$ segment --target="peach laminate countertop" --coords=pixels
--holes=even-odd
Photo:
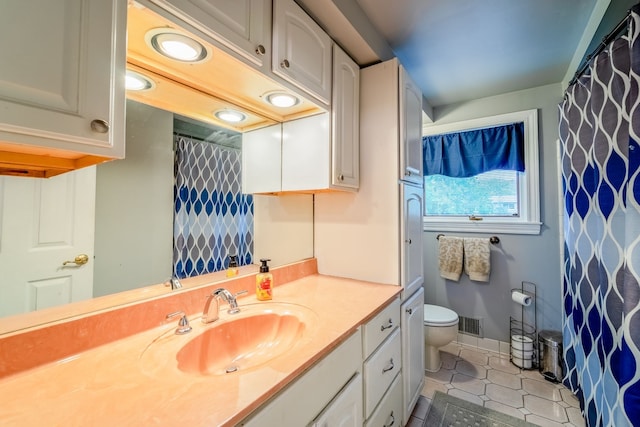
[[[367,321],[397,296],[402,291],[400,287],[358,281],[314,274],[274,287],[274,301],[298,304],[310,308],[317,316],[311,339],[305,338],[284,355],[260,367],[223,375],[200,375],[181,372],[171,363],[150,366],[148,359],[141,356],[146,347],[159,337],[189,341],[189,335],[179,336],[172,333],[176,326],[176,321],[80,353],[72,357],[12,375],[0,380],[0,426],[34,426],[205,426],[234,425],[245,417],[347,338],[357,327]],[[194,337],[203,328],[215,326],[202,324],[197,316],[190,316]],[[259,303],[253,295],[237,298],[240,306]],[[221,306],[221,321],[228,317],[225,304]]]

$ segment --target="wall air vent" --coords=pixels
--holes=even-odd
[[[482,319],[478,318],[472,318],[463,316],[459,316],[458,331],[461,333],[476,336],[482,338],[483,334]]]

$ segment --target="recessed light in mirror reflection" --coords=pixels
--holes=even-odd
[[[125,79],[125,86],[126,90],[137,91],[142,91],[151,89],[155,87],[155,83],[149,78],[141,74],[127,69]]]
[[[245,114],[235,110],[229,109],[222,110],[217,110],[214,114],[217,118],[226,122],[233,123],[238,123],[246,120],[247,116]]]

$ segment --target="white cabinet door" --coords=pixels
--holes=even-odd
[[[334,45],[333,52],[333,83],[332,106],[332,167],[331,184],[336,187],[357,189],[359,185],[359,67],[338,45]]]
[[[313,19],[308,16],[293,0],[275,0],[273,14],[273,44],[272,69],[274,73],[316,97],[326,105],[330,104],[331,89],[332,55],[332,40]]]
[[[400,175],[399,179],[412,182],[423,185],[423,162],[422,139],[422,94],[419,88],[411,79],[402,66],[400,66],[399,80],[400,112]]]
[[[40,0],[27,2],[17,1],[4,3],[0,15],[0,54],[3,64],[0,68],[0,141],[12,142],[33,147],[52,148],[113,158],[124,157],[124,75],[126,48],[126,14],[127,2],[123,0]]]
[[[403,382],[403,397],[404,421],[408,420],[420,395],[424,382],[424,290],[421,288],[402,305],[401,310],[402,348]]]
[[[330,122],[328,112],[317,115],[282,123],[282,191],[299,191],[323,189],[328,188],[330,171]]]
[[[244,132],[242,140],[242,192],[247,194],[258,193],[279,192],[281,188],[281,124],[277,124],[245,133]]]
[[[403,203],[401,207],[402,214],[401,225],[402,234],[401,239],[401,283],[405,290],[405,295],[411,295],[424,283],[423,259],[423,188],[408,184],[401,184],[401,195]]]
[[[358,372],[324,410],[312,425],[314,427],[362,427],[363,423],[363,415],[362,382],[362,377]]]
[[[332,402],[334,398],[362,367],[362,341],[361,330],[357,329],[355,333],[330,353],[310,368],[292,383],[239,424],[248,427],[281,426],[302,426],[313,425],[314,419]],[[354,386],[353,392],[354,396],[359,393],[362,400],[362,387]],[[362,426],[362,421],[357,425]],[[363,411],[360,405],[360,413]]]
[[[268,59],[271,54],[271,0],[154,0],[158,3],[182,19],[229,47],[261,68],[268,69],[269,65]]]

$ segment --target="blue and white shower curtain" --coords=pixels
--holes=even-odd
[[[239,265],[252,264],[253,242],[253,196],[241,193],[241,154],[239,150],[228,148],[182,136],[176,135],[176,146],[174,201],[174,273],[179,279],[222,270],[228,266],[229,255],[238,255]]]
[[[640,168],[640,110],[638,95],[640,80],[640,19],[637,6],[631,11],[628,34],[616,40],[594,59],[588,72],[568,89],[560,106],[560,130],[564,200],[564,229],[563,338],[565,377],[563,383],[579,397],[588,426],[640,426],[640,180],[638,176]]]

